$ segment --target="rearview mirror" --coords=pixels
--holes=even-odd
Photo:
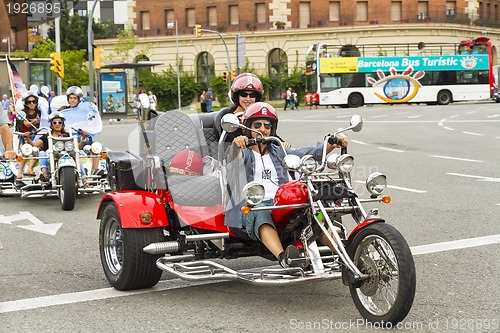
[[[238,117],[235,114],[231,113],[227,113],[229,114],[224,115],[221,120],[221,126],[226,132],[231,133],[242,126],[239,121]]]
[[[360,115],[353,115],[351,118],[350,122],[350,126],[353,132],[358,132],[362,129],[363,125],[363,121]]]

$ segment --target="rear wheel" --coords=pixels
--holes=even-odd
[[[105,207],[100,224],[99,237],[100,255],[105,275],[111,286],[119,290],[126,290],[148,288],[157,284],[163,272],[156,265],[156,261],[162,255],[153,255],[145,253],[143,249],[146,245],[164,240],[162,229],[158,228],[134,229],[126,229],[122,228],[119,214],[114,203]]]
[[[359,107],[363,105],[363,98],[361,94],[357,93],[351,93],[353,94],[349,95],[348,102],[349,107],[354,108],[355,108]]]
[[[62,185],[58,188],[59,193],[59,197],[61,202],[61,206],[63,210],[71,210],[74,208],[77,194],[76,177],[74,168],[70,167],[65,167],[60,170],[59,177],[59,185]]]
[[[395,324],[403,320],[411,309],[415,293],[416,281],[415,267],[411,252],[403,236],[393,227],[384,223],[374,223],[362,229],[355,237],[348,248],[349,256],[362,273],[370,275],[368,279],[359,281],[356,286],[351,284],[350,291],[354,302],[360,314],[370,322],[388,323]]]
[[[440,105],[447,105],[452,102],[452,96],[450,92],[446,90],[443,90],[438,93],[437,99],[437,103]]]

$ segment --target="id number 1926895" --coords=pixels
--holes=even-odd
[[[9,15],[20,14],[36,14],[40,15],[53,14],[57,14],[61,13],[61,0],[49,0],[47,1],[29,1],[22,3],[17,3],[8,2],[6,5],[7,11]]]

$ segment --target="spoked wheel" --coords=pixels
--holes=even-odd
[[[58,189],[59,193],[59,197],[61,202],[61,206],[63,210],[72,210],[75,205],[77,193],[76,179],[75,172],[74,168],[70,167],[65,167],[60,170],[59,179],[59,185],[62,185]]]
[[[363,228],[354,238],[348,249],[349,256],[362,273],[371,275],[368,279],[360,281],[360,285],[350,285],[351,296],[360,314],[370,322],[375,322],[396,324],[404,319],[410,310],[414,299],[416,284],[415,266],[411,252],[403,236],[393,227],[384,223],[374,223]]]
[[[111,285],[118,290],[126,290],[148,288],[157,284],[160,279],[162,272],[156,265],[156,260],[162,255],[154,255],[148,254],[143,251],[144,247],[152,243],[164,240],[162,229],[157,228],[137,229],[126,229],[122,228],[119,215],[115,204],[109,204],[105,209],[101,218],[99,235],[100,255],[105,275]]]

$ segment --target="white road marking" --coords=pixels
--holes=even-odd
[[[29,212],[19,212],[19,214],[7,216],[0,215],[0,223],[9,224],[16,221],[26,220],[30,221],[33,225],[20,225],[16,227],[20,228],[50,235],[54,236],[62,225],[62,223],[45,224]]]
[[[356,140],[350,140],[350,142],[351,142],[363,145],[370,145],[367,143]]]
[[[489,177],[483,176],[472,175],[455,173],[445,173],[448,175],[458,176],[462,177],[471,178],[475,178],[481,181],[491,181],[496,182],[500,181],[500,178]]]
[[[448,127],[442,127],[445,129],[449,130],[454,131],[455,129]]]
[[[440,158],[445,159],[456,160],[470,162],[483,163],[484,161],[472,159],[459,158],[455,157],[444,156],[436,155],[430,155],[430,157]]]
[[[377,116],[372,117],[375,118],[373,119],[378,118],[387,117],[389,115],[379,115]]]
[[[377,147],[378,149],[394,152],[403,153],[404,151],[396,149],[383,147]]]
[[[462,133],[470,135],[479,136],[483,136],[484,134],[477,133],[465,131],[462,131]]]
[[[469,112],[465,113],[467,114],[473,114],[477,112],[478,111],[471,111]]]
[[[119,291],[113,288],[105,288],[101,289],[47,296],[10,301],[0,302],[0,313],[6,313],[34,309],[52,306],[78,303],[92,301],[143,294],[154,292],[177,289],[195,286],[219,283],[224,281],[210,281],[190,282],[179,279],[173,279],[171,280],[165,280],[161,281],[153,288],[134,291]],[[410,248],[414,256],[460,249],[496,244],[500,244],[500,234],[487,236],[452,241],[416,246]]]
[[[434,253],[467,248],[488,245],[500,243],[500,234],[496,234],[498,235],[493,235],[452,241],[432,244],[417,246],[411,248],[412,254],[415,255]]]
[[[416,115],[412,116],[408,116],[409,119],[412,119],[422,117],[422,115]]]
[[[317,115],[305,116],[304,119],[308,119],[317,118],[323,117],[326,115],[322,114],[315,114]]]
[[[427,193],[427,191],[421,190],[413,189],[402,187],[391,185],[387,185],[387,189],[388,188],[405,191],[417,193]],[[366,182],[362,181],[355,181],[355,183],[360,183],[364,184]]]
[[[500,114],[494,114],[496,115],[490,115],[486,117],[488,118],[493,118],[500,117]]]

